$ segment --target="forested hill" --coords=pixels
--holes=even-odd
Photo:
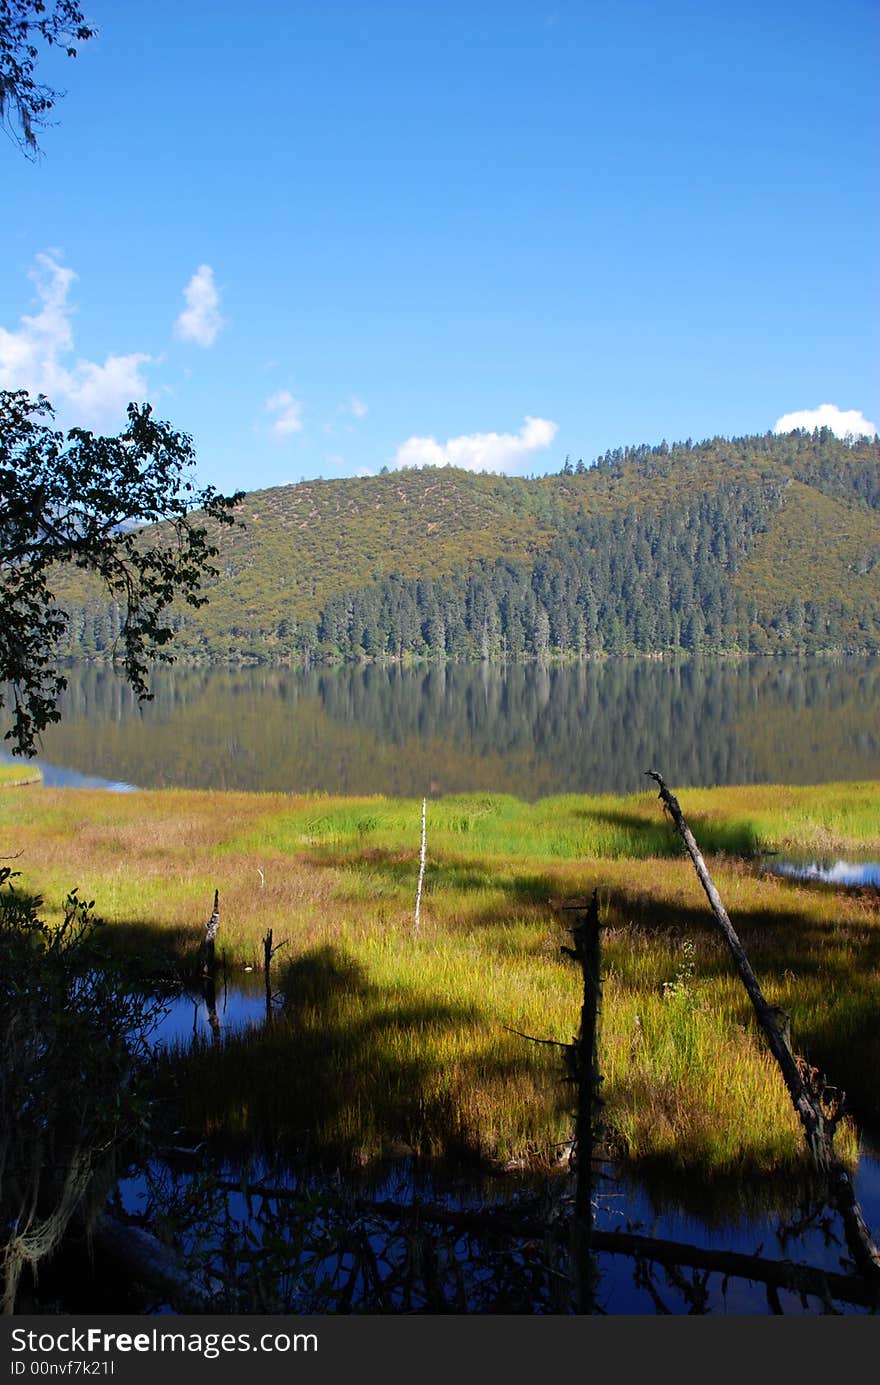
[[[567,463],[560,474],[531,479],[474,474],[450,468],[386,472],[373,478],[307,482],[247,494],[240,511],[243,527],[219,533],[219,576],[210,584],[208,606],[174,613],[177,653],[212,660],[260,660],[430,657],[512,659],[669,652],[880,652],[880,446],[874,441],[844,442],[826,430],[619,450],[589,465]],[[60,578],[55,590],[71,616],[71,653],[91,655],[109,652],[118,631],[119,611],[78,579]]]

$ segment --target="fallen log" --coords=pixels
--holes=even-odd
[[[730,1278],[739,1278],[775,1289],[816,1296],[825,1304],[833,1300],[868,1308],[880,1308],[880,1284],[866,1276],[845,1274],[787,1260],[775,1260],[741,1252],[719,1250],[623,1231],[605,1231],[592,1227],[588,1250],[639,1259],[669,1266],[706,1270]],[[434,1225],[463,1233],[504,1236],[529,1241],[543,1241],[548,1238],[571,1245],[569,1217],[563,1216],[549,1220],[528,1213],[488,1207],[477,1209],[458,1209],[437,1203],[378,1201],[360,1197],[342,1198],[338,1207],[348,1226],[352,1217],[377,1218],[389,1223]],[[302,1198],[302,1189],[257,1183],[248,1188],[250,1197],[281,1202]],[[217,1187],[240,1194],[241,1182],[222,1179]]]
[[[833,1299],[869,1308],[880,1306],[880,1287],[869,1277],[842,1274],[786,1260],[778,1261],[740,1252],[718,1250],[622,1231],[604,1231],[593,1228],[590,1234],[590,1250],[644,1259],[665,1265],[709,1270],[731,1278],[741,1278],[776,1288],[819,1297],[826,1303]],[[428,1204],[403,1205],[390,1202],[372,1203],[359,1199],[354,1204],[358,1212],[445,1225],[465,1231],[492,1232],[539,1240],[549,1234],[560,1240],[568,1240],[569,1229],[565,1219],[551,1223],[491,1210],[470,1213]]]
[[[124,1269],[132,1278],[145,1287],[160,1294],[179,1313],[204,1313],[215,1311],[207,1295],[200,1294],[193,1286],[190,1274],[180,1262],[172,1249],[164,1245],[154,1236],[142,1228],[127,1224],[105,1212],[98,1220],[91,1234],[94,1243],[101,1253]]]

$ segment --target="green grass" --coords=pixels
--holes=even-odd
[[[606,1148],[633,1164],[684,1168],[708,1178],[746,1170],[771,1172],[803,1163],[801,1133],[700,889],[652,790],[625,798],[568,796],[527,804],[503,795],[458,795],[428,803],[428,858],[419,934],[413,930],[421,803],[403,800],[169,791],[116,794],[36,788],[26,795],[0,795],[0,851],[18,852],[24,887],[41,891],[52,911],[75,884],[107,920],[110,944],[146,956],[146,948],[178,960],[195,956],[216,887],[221,899],[220,952],[229,968],[262,965],[261,939],[269,927],[284,946],[275,963],[286,1006],[271,1028],[172,1058],[162,1079],[172,1118],[204,1134],[295,1147],[319,1158],[352,1163],[402,1146],[426,1153],[550,1165],[573,1124],[558,1050],[510,1032],[568,1042],[579,1023],[579,977],[561,951],[570,917],[559,906],[599,890],[603,925],[604,998],[600,1047]],[[880,919],[876,891],[847,892],[771,877],[755,852],[799,846],[870,855],[880,849],[880,784],[676,790],[768,998],[792,1012],[794,1045],[849,1092],[856,1115],[878,1122]],[[840,1150],[854,1155],[854,1132],[843,1130]]]
[[[26,762],[15,762],[11,763],[0,763],[0,789],[16,787],[41,783],[42,775],[38,767],[31,765]]]
[[[545,798],[531,805],[503,794],[460,794],[429,802],[430,845],[443,853],[512,857],[643,859],[683,854],[680,840],[659,809],[654,790],[624,797],[568,795]],[[880,852],[880,816],[876,783],[812,786],[757,786],[687,790],[687,814],[703,850],[751,857],[767,850],[803,849]],[[411,850],[421,811],[418,802],[380,797],[355,800],[319,797],[293,800],[289,813],[273,811],[252,833],[228,841],[228,851],[271,850],[287,853],[310,847],[352,849]]]

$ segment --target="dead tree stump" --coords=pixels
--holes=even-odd
[[[204,976],[214,976],[216,969],[216,940],[219,928],[219,891],[215,889],[213,909],[211,916],[206,925],[205,934],[202,947],[202,971]]]
[[[601,1078],[598,1060],[598,1028],[601,997],[598,893],[595,889],[587,910],[578,907],[570,933],[575,945],[561,949],[581,967],[583,986],[580,1027],[576,1040],[565,1049],[566,1064],[576,1087],[576,1115],[574,1141],[575,1193],[572,1245],[579,1313],[593,1312],[597,1273],[591,1249],[593,1233],[592,1165],[599,1132],[597,1115],[602,1103],[600,1094]]]

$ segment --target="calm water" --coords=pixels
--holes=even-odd
[[[120,1184],[121,1201],[130,1214],[174,1219],[176,1245],[190,1256],[197,1282],[229,1288],[249,1278],[250,1256],[276,1256],[280,1272],[273,1281],[282,1297],[272,1311],[339,1311],[339,1295],[353,1274],[358,1254],[349,1231],[355,1224],[387,1290],[387,1300],[375,1300],[376,1282],[363,1280],[352,1306],[370,1311],[406,1311],[404,1292],[413,1294],[408,1311],[427,1306],[426,1291],[446,1296],[447,1305],[462,1312],[461,1292],[470,1312],[572,1312],[568,1267],[528,1233],[508,1239],[428,1228],[434,1260],[430,1286],[420,1282],[411,1234],[388,1207],[410,1208],[417,1202],[466,1212],[517,1211],[531,1219],[563,1214],[573,1190],[563,1174],[544,1181],[519,1175],[482,1176],[403,1158],[323,1183],[320,1176],[254,1158],[247,1165],[212,1155],[200,1144],[196,1153],[182,1147],[176,1159],[157,1161]],[[666,1180],[635,1180],[604,1163],[593,1186],[596,1226],[603,1231],[630,1231],[690,1246],[805,1264],[827,1272],[841,1272],[846,1251],[837,1215],[819,1204],[805,1221],[809,1192],[784,1180],[766,1179],[713,1191]],[[602,1251],[597,1255],[597,1305],[606,1314],[814,1314],[824,1311],[821,1298],[780,1291],[774,1301],[760,1282],[714,1272],[639,1266],[631,1259]],[[221,1042],[224,1034],[265,1021],[263,978],[251,975],[217,987],[216,1022],[212,1029],[203,1002],[196,994],[179,997],[155,1036],[160,1043]],[[856,1175],[856,1191],[869,1226],[880,1227],[880,1158],[876,1149],[864,1147]],[[836,1311],[864,1313],[867,1309],[836,1299]],[[346,1199],[361,1199],[356,1219]],[[158,1298],[145,1311],[168,1311]]]
[[[473,1213],[517,1211],[534,1222],[552,1206],[560,1216],[573,1191],[562,1174],[542,1199],[535,1182],[515,1177],[456,1177],[449,1171],[422,1169],[410,1159],[380,1166],[356,1178],[325,1184],[279,1167],[221,1161],[207,1167],[202,1153],[200,1173],[188,1170],[186,1157],[123,1180],[119,1193],[126,1212],[137,1216],[173,1213],[176,1245],[195,1266],[192,1285],[240,1284],[264,1245],[278,1262],[281,1299],[271,1312],[340,1312],[341,1287],[354,1277],[359,1237],[379,1272],[355,1283],[354,1311],[378,1312],[432,1311],[526,1313],[570,1313],[574,1310],[570,1267],[546,1239],[444,1231],[439,1223],[424,1223],[425,1258],[432,1271],[430,1286],[420,1279],[412,1232],[388,1208],[412,1209],[419,1203]],[[629,1182],[607,1164],[599,1169],[594,1188],[595,1226],[603,1232],[629,1231],[682,1245],[794,1263],[837,1275],[847,1273],[842,1229],[833,1211],[816,1208],[816,1221],[804,1226],[805,1201],[780,1189],[775,1207],[695,1211],[674,1189]],[[816,1315],[828,1310],[818,1292],[804,1295],[780,1289],[774,1304],[763,1283],[716,1270],[670,1269],[602,1251],[596,1255],[598,1311],[607,1314]],[[866,1154],[861,1158],[855,1187],[867,1219],[878,1225],[880,1160]],[[863,1315],[871,1309],[835,1296],[832,1312]],[[141,1311],[168,1312],[170,1306],[157,1297]],[[359,1199],[357,1214],[346,1199]],[[303,1192],[302,1203],[289,1200]]]
[[[801,880],[816,881],[832,885],[861,886],[871,885],[880,887],[880,862],[875,861],[821,860],[806,858],[802,860],[778,859],[765,860],[766,868],[774,873]]]
[[[880,660],[759,660],[735,662],[618,661],[565,668],[452,666],[413,670],[376,667],[310,670],[160,670],[154,678],[155,701],[141,707],[111,669],[73,669],[60,724],[46,730],[42,760],[48,782],[74,784],[103,780],[116,788],[170,786],[417,796],[471,790],[506,791],[527,799],[563,792],[629,792],[645,786],[644,770],[657,767],[672,785],[880,779]]]

